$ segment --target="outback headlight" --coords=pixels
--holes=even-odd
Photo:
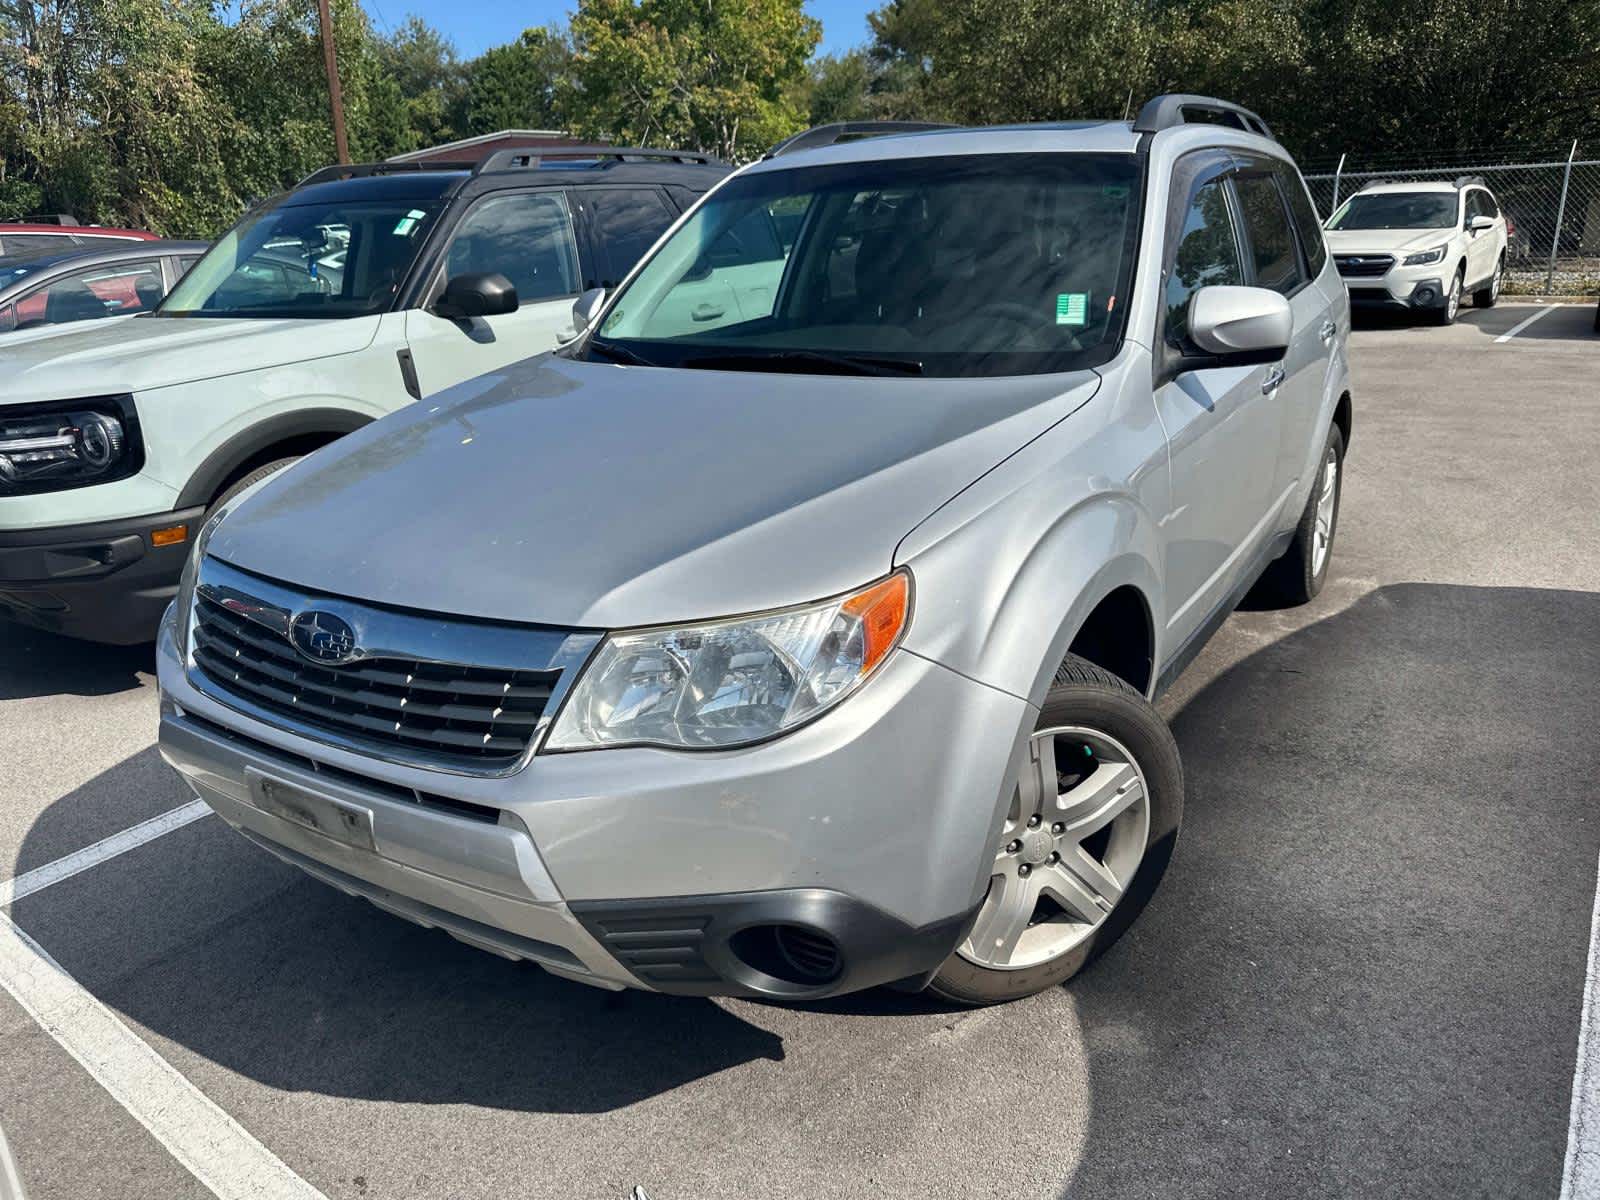
[[[1403,260],[1402,266],[1416,266],[1432,264],[1442,261],[1448,248],[1445,244],[1429,250],[1408,255]]]
[[[131,401],[124,398],[0,408],[0,496],[54,491],[112,481],[135,473],[142,464],[142,450]]]
[[[608,636],[571,690],[543,750],[568,751],[623,745],[652,745],[686,749],[721,749],[757,742],[808,721],[851,694],[877,669],[902,636],[910,612],[910,576],[904,569],[854,593],[814,604],[767,613],[676,628],[616,633]]]

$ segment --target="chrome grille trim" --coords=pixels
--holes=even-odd
[[[1339,255],[1334,255],[1336,268],[1341,276],[1352,278],[1376,278],[1384,276],[1393,266],[1396,260],[1393,255],[1383,254],[1361,255]]]
[[[252,575],[209,557],[202,564],[189,618],[187,671],[192,684],[211,699],[254,719],[310,740],[392,763],[463,775],[504,776],[522,768],[536,750],[566,690],[599,641],[600,633],[427,615],[303,591]],[[358,651],[348,663],[324,664],[302,655],[290,641],[291,622],[298,612],[334,612],[354,629]]]

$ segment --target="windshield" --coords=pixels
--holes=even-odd
[[[315,204],[285,204],[250,214],[223,237],[180,281],[155,314],[159,316],[322,318],[354,317],[382,311],[389,305],[438,212],[438,206],[405,200],[369,200]]]
[[[714,191],[651,257],[612,306],[601,328],[579,351],[584,357],[649,365],[826,373],[967,376],[1030,374],[1077,369],[1109,360],[1120,338],[1138,209],[1140,168],[1134,155],[1061,153],[873,161],[747,174]]]
[[[1361,194],[1353,197],[1330,218],[1326,228],[1333,230],[1434,229],[1452,228],[1456,224],[1457,200],[1455,193],[1429,192]]]

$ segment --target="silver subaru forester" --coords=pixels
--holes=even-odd
[[[481,947],[601,987],[800,999],[895,982],[971,1005],[1009,1000],[1067,980],[1122,933],[1152,894],[1172,855],[1184,801],[1179,753],[1152,703],[1252,586],[1294,603],[1316,595],[1328,572],[1351,422],[1347,301],[1298,170],[1255,113],[1203,97],[1160,96],[1129,121],[971,129],[829,127],[800,135],[719,186],[667,233],[612,296],[579,296],[569,346],[457,386],[369,426],[236,498],[207,523],[160,638],[161,750],[201,797],[251,841],[334,886]]]

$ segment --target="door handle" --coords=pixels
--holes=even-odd
[[[1319,333],[1321,340],[1325,343],[1331,342],[1337,332],[1337,325],[1330,319],[1324,321],[1320,328]]]
[[[1282,367],[1274,364],[1267,373],[1261,383],[1261,392],[1265,394],[1270,393],[1280,385],[1285,379],[1285,373]]]

